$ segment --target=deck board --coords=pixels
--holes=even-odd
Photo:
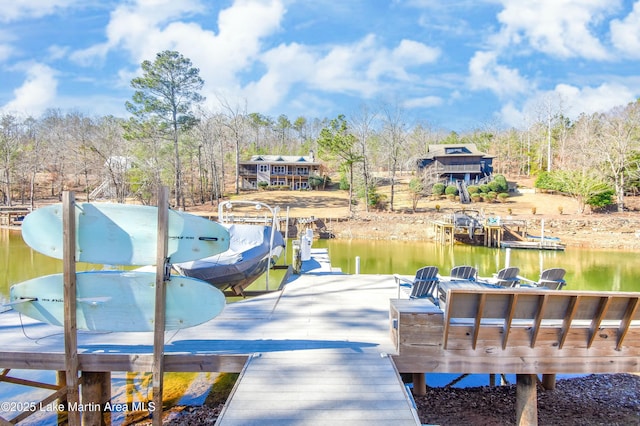
[[[391,420],[395,424],[415,425],[419,423],[412,406],[390,358],[373,353],[346,353],[329,350],[315,350],[301,353],[293,351],[261,354],[251,358],[218,422],[220,426],[256,424],[328,424],[332,422],[341,422],[368,424],[388,424]]]

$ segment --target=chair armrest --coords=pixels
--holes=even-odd
[[[409,285],[409,286],[413,285],[413,281],[406,278],[397,274],[394,274],[394,278],[396,282],[396,284],[401,285]]]

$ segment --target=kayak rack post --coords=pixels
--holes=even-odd
[[[153,426],[162,426],[163,414],[162,406],[163,398],[164,354],[164,341],[166,309],[166,281],[170,278],[166,273],[169,260],[167,257],[168,251],[168,188],[164,186],[159,189],[158,194],[157,248],[156,269],[156,284],[154,326],[153,363],[153,372],[152,381],[153,387],[152,396],[155,407],[152,420]]]
[[[64,334],[66,391],[67,402],[73,407],[77,407],[80,401],[79,392],[79,382],[78,373],[79,365],[77,347],[76,296],[76,240],[75,197],[73,192],[63,191],[63,270],[64,284],[63,294],[64,308]],[[79,410],[68,410],[68,423],[73,426],[81,424]]]

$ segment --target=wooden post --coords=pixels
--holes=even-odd
[[[538,424],[537,411],[537,391],[536,387],[537,383],[537,378],[535,374],[516,374],[516,424],[520,426],[535,426]]]
[[[417,396],[422,396],[426,395],[426,381],[425,374],[423,373],[413,373],[413,394]]]
[[[154,327],[153,379],[152,377],[153,389],[153,394],[152,396],[155,407],[155,411],[153,414],[153,426],[162,426],[163,411],[162,406],[163,399],[164,349],[165,318],[166,314],[165,305],[166,290],[165,285],[165,273],[168,273],[165,268],[167,263],[168,243],[168,187],[161,187],[158,193],[157,251],[156,266],[155,322]]]
[[[99,372],[92,372],[82,371],[82,396],[83,406],[88,408],[82,414],[82,422],[86,425],[106,425],[105,420],[103,415],[104,411],[104,397],[106,384],[104,380],[110,380],[110,374]]]
[[[66,397],[66,391],[58,400],[59,404],[64,407],[62,411],[58,411],[58,424],[63,424],[67,421],[67,417],[64,413],[68,411],[68,405]],[[57,371],[57,384],[61,389],[64,388],[66,389],[67,384],[66,383],[66,371]]]
[[[65,389],[67,385],[66,380],[66,371],[57,371],[57,385],[61,387],[59,388],[65,387]],[[61,397],[58,401],[59,404],[64,404],[66,412],[67,406],[66,394],[62,396]]]
[[[546,390],[551,390],[555,389],[556,385],[556,374],[543,374],[542,377],[542,387]]]
[[[75,199],[73,192],[63,191],[63,269],[64,287],[63,293],[64,303],[64,335],[65,357],[65,371],[67,391],[67,402],[72,407],[77,407],[80,401],[79,394],[77,339],[76,304],[76,266],[75,262],[76,242]],[[80,411],[71,409],[68,413],[68,421],[71,426],[80,425]]]

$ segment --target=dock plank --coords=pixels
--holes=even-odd
[[[409,398],[389,357],[374,353],[347,353],[335,351],[315,350],[302,352],[285,352],[260,354],[251,358],[241,376],[227,405],[217,423],[222,426],[254,424],[276,424],[281,425],[306,424],[325,424],[342,421],[351,424],[388,424],[390,420],[399,425],[413,425],[420,424]]]

